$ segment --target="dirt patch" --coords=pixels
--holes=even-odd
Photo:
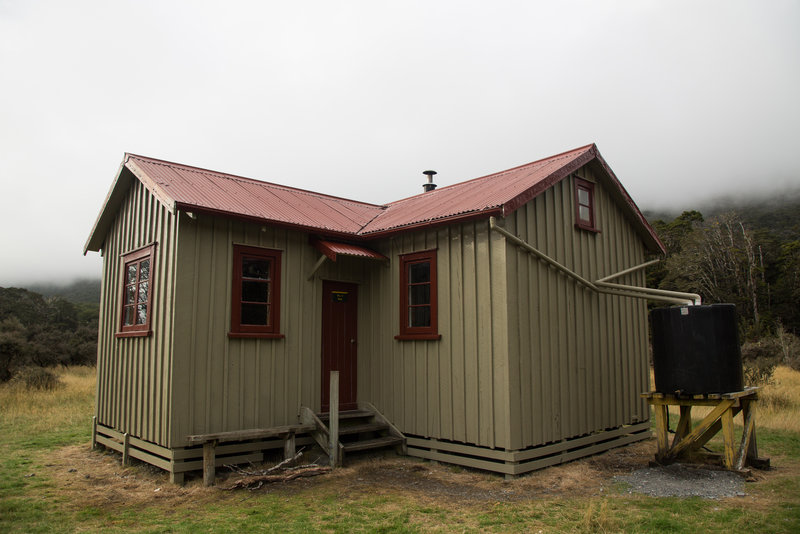
[[[619,481],[635,485],[625,478],[637,474],[642,484],[662,484],[647,465],[654,458],[655,440],[649,440],[584,459],[545,469],[507,480],[500,475],[405,457],[389,456],[366,456],[350,459],[347,466],[325,475],[266,485],[257,491],[289,496],[314,489],[329,490],[345,498],[358,498],[365,495],[390,495],[400,493],[413,496],[423,502],[442,505],[454,504],[475,505],[549,498],[598,496],[618,493]],[[119,453],[91,451],[85,446],[70,446],[54,451],[48,456],[47,471],[65,494],[67,506],[76,508],[95,507],[101,509],[123,505],[129,508],[162,504],[166,507],[189,501],[196,507],[236,492],[223,492],[236,478],[235,474],[220,468],[216,487],[205,488],[198,473],[188,477],[184,487],[171,484],[166,472],[141,462],[122,468]],[[760,472],[754,476],[760,481],[771,477],[771,472]],[[735,490],[734,494],[746,492],[746,486]]]

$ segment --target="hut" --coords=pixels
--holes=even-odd
[[[515,475],[649,437],[649,408],[639,395],[648,389],[646,291],[643,266],[648,255],[664,253],[663,245],[593,144],[507,170],[438,189],[429,183],[422,194],[384,205],[375,205],[126,153],[84,249],[103,256],[95,441],[168,470],[174,482],[202,466],[201,436],[236,436],[216,447],[217,464],[259,459],[265,449],[286,445],[287,438],[310,441],[324,432],[330,370],[340,371],[339,409],[370,415],[409,455]]]

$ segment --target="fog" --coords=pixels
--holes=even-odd
[[[438,170],[437,184],[446,185],[495,172],[594,142],[641,209],[678,209],[723,195],[748,197],[797,188],[800,183],[796,126],[800,120],[800,3],[793,1],[452,2],[282,2],[26,1],[0,0],[0,257],[0,286],[100,276],[100,255],[81,252],[125,151],[374,203],[385,203],[421,192],[425,168]]]

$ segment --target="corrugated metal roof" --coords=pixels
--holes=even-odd
[[[384,209],[383,207],[250,179],[162,161],[135,155],[128,155],[125,166],[141,179],[147,179],[177,206],[189,210],[193,209],[208,210],[342,234],[355,234]]]
[[[431,191],[385,205],[370,204],[136,155],[127,154],[123,165],[149,188],[157,198],[173,209],[204,211],[293,226],[330,236],[348,236],[355,239],[374,239],[385,235],[410,229],[475,217],[506,216],[582,166],[594,160],[605,170],[618,201],[627,207],[640,232],[651,250],[664,252],[663,245],[612,171],[592,144],[511,169]],[[102,243],[114,207],[119,201],[125,181],[122,171],[118,176],[84,250],[98,250]]]
[[[365,236],[410,226],[450,219],[456,217],[466,217],[486,212],[498,212],[504,216],[511,212],[525,202],[518,202],[511,209],[509,205],[519,197],[530,193],[530,198],[551,186],[547,178],[561,179],[581,165],[570,165],[583,160],[593,148],[593,144],[578,149],[501,172],[445,187],[389,204],[384,212],[374,219],[361,230],[360,234]]]
[[[358,245],[324,240],[315,240],[313,243],[316,248],[330,259],[335,262],[338,255],[352,256],[357,257],[379,260],[383,261],[388,259],[384,256],[377,252]]]

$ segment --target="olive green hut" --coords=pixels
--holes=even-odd
[[[328,405],[329,371],[338,369],[340,409],[368,412],[402,440],[406,454],[515,475],[649,437],[649,407],[638,395],[648,389],[646,291],[643,268],[648,255],[662,253],[664,247],[593,144],[509,170],[446,187],[427,186],[425,193],[386,205],[374,205],[139,156],[127,153],[84,249],[103,254],[95,441],[168,470],[178,482],[184,472],[202,468],[201,436],[239,436],[217,446],[218,464],[259,459],[266,449],[284,446],[287,438],[310,442],[321,432]]]

